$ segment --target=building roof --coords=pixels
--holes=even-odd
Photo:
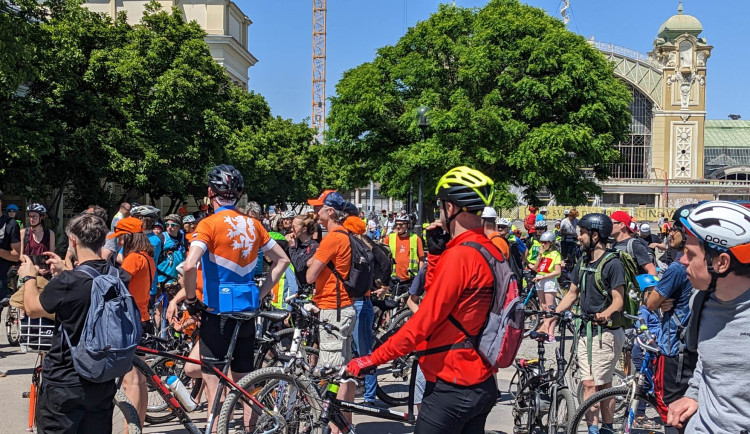
[[[705,125],[704,148],[748,148],[750,151],[750,121],[744,120],[706,120]]]
[[[696,17],[684,14],[681,1],[678,8],[678,13],[670,18],[662,24],[658,32],[658,37],[666,39],[672,39],[684,33],[688,33],[696,37],[703,31],[702,25]]]

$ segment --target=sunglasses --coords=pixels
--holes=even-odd
[[[177,223],[166,223],[165,226],[168,227],[179,227],[181,226]]]
[[[403,226],[407,226],[407,224],[405,223],[396,223],[395,225],[396,227]]]

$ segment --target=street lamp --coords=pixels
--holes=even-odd
[[[664,176],[664,187],[663,200],[662,207],[666,212],[666,210],[668,206],[668,172],[665,170],[661,168],[656,167],[652,167],[651,169],[654,173],[656,176],[656,171],[659,170],[663,172]]]
[[[422,233],[423,213],[423,169],[421,161],[419,165],[420,173],[420,177],[418,193],[418,216],[417,220],[418,232],[417,232],[421,237]],[[427,115],[429,108],[425,106],[421,106],[417,109],[418,121],[418,125],[421,131],[421,135],[423,146],[426,139],[426,130],[429,125],[429,121]]]

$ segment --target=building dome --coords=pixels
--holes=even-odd
[[[671,17],[661,25],[658,33],[658,37],[667,40],[673,39],[685,33],[687,33],[696,37],[703,31],[702,25],[698,19],[693,16],[684,14],[683,11],[681,1],[680,3],[677,14]]]

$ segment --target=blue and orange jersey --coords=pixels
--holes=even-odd
[[[233,206],[226,206],[217,209],[216,213],[201,220],[196,229],[191,235],[191,247],[201,246],[204,251],[201,261],[201,265],[203,277],[203,301],[210,307],[215,307],[220,284],[231,283],[252,283],[258,258],[259,249],[265,251],[271,249],[276,243],[269,235],[260,222],[235,210]]]

